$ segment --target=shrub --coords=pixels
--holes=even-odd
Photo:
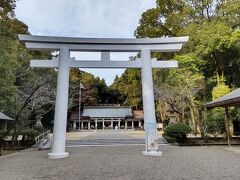
[[[2,130],[0,130],[0,138],[4,138],[6,134],[6,131]]]
[[[178,122],[179,123],[175,123],[168,126],[164,129],[164,133],[163,136],[165,139],[166,140],[171,143],[172,142],[184,142],[186,139],[186,135],[192,131],[190,127],[186,124]]]
[[[216,108],[209,111],[208,110],[207,117],[205,124],[206,122],[206,132],[214,135],[221,134],[225,132],[224,114],[224,109],[220,108]]]
[[[176,142],[176,138],[174,137],[169,136],[164,133],[163,132],[163,137],[168,143],[172,143]]]
[[[206,128],[207,126],[206,131],[206,132],[214,135],[215,136],[219,133],[221,133],[221,130],[218,122],[216,121],[207,120],[206,123]]]
[[[25,137],[26,136],[27,136],[27,140],[34,140],[35,137],[39,135],[39,132],[37,130],[31,129],[23,129],[25,130],[21,130],[20,134]]]

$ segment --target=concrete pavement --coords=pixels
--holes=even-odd
[[[160,146],[160,150],[164,153],[162,157],[157,157],[143,156],[141,153],[145,146],[111,146],[109,147],[88,147],[68,148],[67,150],[70,154],[69,158],[52,160],[47,158],[47,151],[29,151],[21,152],[11,156],[0,158],[0,180],[74,180],[149,180],[147,179],[156,180],[240,180],[240,165],[239,167],[240,158],[239,154],[231,151],[225,150],[228,147],[188,147],[166,146]],[[235,147],[239,149],[240,147]]]
[[[73,137],[71,137],[71,133],[66,136],[68,136],[68,140],[66,142],[66,146],[68,147],[85,146],[89,145],[90,146],[107,146],[112,145],[110,146],[117,145],[115,146],[122,145],[145,145],[144,133],[143,131],[115,130],[99,130],[101,131],[83,132],[78,132],[79,136],[78,137],[76,132]],[[167,144],[165,140],[164,140],[160,135],[158,140],[159,144]],[[88,134],[86,135],[83,134]]]

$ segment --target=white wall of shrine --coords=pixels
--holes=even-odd
[[[91,118],[91,120],[80,120],[80,127],[79,125],[79,120],[71,121],[71,126],[74,131],[79,129],[80,128],[80,130],[90,130],[113,129],[117,126],[118,129],[126,129],[124,130],[131,129],[142,129],[143,125],[143,120],[139,119],[132,119],[114,118]]]

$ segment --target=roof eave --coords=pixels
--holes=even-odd
[[[206,104],[205,105],[205,106],[208,110],[216,107],[225,107],[236,106],[240,106],[240,97],[236,97],[236,98],[229,99],[222,101],[213,101]]]

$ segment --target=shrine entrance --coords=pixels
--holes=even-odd
[[[159,61],[151,58],[151,52],[176,52],[181,50],[183,44],[188,41],[188,37],[151,38],[135,39],[94,38],[80,38],[58,37],[39,36],[23,35],[19,35],[19,39],[25,43],[28,49],[39,50],[59,51],[59,57],[51,60],[31,60],[31,67],[42,68],[58,68],[57,92],[56,99],[54,122],[53,137],[52,152],[48,154],[48,157],[53,159],[62,158],[69,156],[69,152],[65,152],[65,147],[67,116],[68,99],[69,79],[69,68],[130,68],[141,68],[142,90],[144,117],[145,139],[146,148],[143,152],[144,155],[150,155],[161,156],[162,152],[158,150],[157,137],[156,133],[157,129],[156,124],[154,97],[152,72],[152,68],[176,68],[178,65],[177,61],[165,61],[163,60]],[[88,61],[78,61],[73,58],[70,58],[70,52],[74,51],[89,52],[101,52],[101,61],[94,60]],[[140,59],[133,61],[111,61],[110,56],[111,52],[140,52]]]

